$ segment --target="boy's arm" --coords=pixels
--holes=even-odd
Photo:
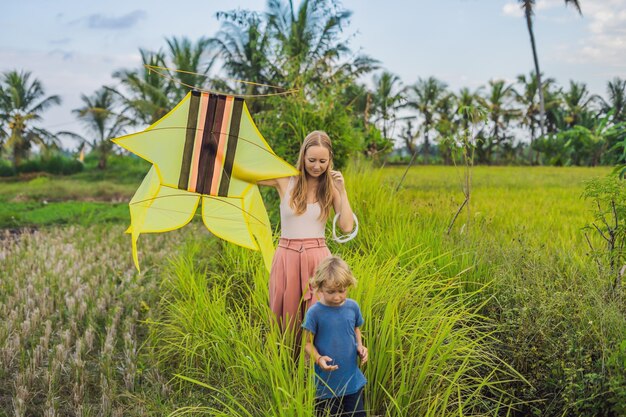
[[[332,362],[332,358],[325,356],[320,355],[313,343],[314,335],[310,331],[304,330],[306,343],[305,348],[306,353],[308,354],[310,358],[314,359],[314,362],[319,365],[322,370],[327,371],[332,371],[338,369],[338,365],[329,365],[330,362]]]
[[[368,360],[368,351],[366,347],[362,345],[362,337],[361,332],[359,327],[355,327],[355,331],[357,346],[357,351],[359,355],[361,358],[361,364],[365,364]]]

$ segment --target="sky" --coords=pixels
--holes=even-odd
[[[220,26],[215,13],[238,8],[262,12],[266,7],[266,0],[230,0],[226,2],[211,0],[110,0],[97,2],[72,0],[0,0],[0,72],[15,70],[28,71],[42,82],[47,95],[57,94],[63,103],[45,112],[41,126],[53,131],[68,130],[84,133],[71,111],[81,106],[81,94],[91,95],[103,85],[118,86],[118,81],[111,76],[117,69],[136,69],[140,64],[139,48],[155,51],[166,47],[165,38],[185,36],[192,40],[215,35]],[[476,88],[493,79],[502,79],[513,82],[518,74],[529,74],[534,68],[526,24],[517,0],[343,0],[342,6],[353,13],[344,34],[351,49],[377,59],[383,69],[398,75],[405,85],[416,83],[417,79],[433,76],[446,83],[453,92],[465,87]],[[580,0],[582,16],[571,6],[565,7],[564,0],[537,0],[534,26],[541,71],[565,88],[571,80],[586,83],[592,93],[605,95],[607,82],[615,77],[626,78],[626,0]]]

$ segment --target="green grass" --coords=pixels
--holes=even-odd
[[[12,228],[35,227],[57,225],[80,225],[87,226],[91,224],[116,223],[128,223],[130,218],[127,204],[117,204],[94,202],[63,202],[51,203],[35,202],[13,203],[9,204],[0,202],[0,228]]]
[[[424,231],[421,241],[435,253],[455,252],[459,258],[452,265],[472,264],[467,276],[470,290],[485,283],[492,283],[484,296],[491,296],[480,312],[497,323],[500,356],[523,374],[530,384],[512,383],[508,391],[526,403],[518,407],[517,415],[553,415],[557,416],[608,415],[624,409],[617,405],[626,403],[625,390],[614,387],[625,385],[626,379],[616,365],[607,367],[607,358],[626,358],[619,347],[626,338],[626,294],[623,288],[616,293],[609,287],[613,279],[606,265],[598,266],[582,229],[593,220],[594,204],[581,198],[586,180],[609,174],[610,168],[552,168],[476,167],[473,172],[473,185],[469,216],[465,212],[460,215],[450,234],[445,234],[448,223],[463,199],[460,182],[454,169],[439,167],[418,167],[413,170],[401,192],[397,194],[422,222],[428,219],[432,226],[418,224]],[[392,185],[401,174],[401,169],[391,168],[384,171],[383,180]],[[605,245],[597,234],[591,233],[587,236],[597,249]]]
[[[365,318],[364,339],[370,350],[370,363],[365,367],[367,404],[371,416],[454,415],[575,416],[620,415],[626,403],[626,312],[625,293],[610,291],[610,270],[597,265],[581,229],[593,219],[593,204],[581,198],[585,179],[608,174],[609,168],[475,167],[470,213],[462,212],[448,235],[447,228],[463,198],[458,171],[451,167],[413,167],[399,192],[394,191],[403,167],[376,170],[359,164],[345,171],[348,191],[361,226],[358,238],[343,245],[331,243],[331,251],[347,259],[360,283],[349,295],[360,303]],[[0,183],[0,217],[11,229],[25,225],[48,227],[1,236],[0,313],[8,319],[0,323],[0,415],[41,415],[54,409],[58,415],[173,415],[310,416],[313,409],[312,371],[301,355],[295,361],[290,340],[283,338],[270,324],[266,275],[260,255],[214,239],[197,223],[173,232],[141,236],[139,246],[142,274],[137,274],[131,262],[129,237],[123,233],[128,223],[126,203],[142,178],[116,182],[83,175],[66,178],[48,178]],[[601,239],[590,234],[594,246],[601,247]]]
[[[141,180],[127,174],[118,178],[112,178],[111,170],[105,171],[109,180],[95,180],[98,170],[66,177],[41,176],[29,179],[12,178],[0,180],[0,228],[14,228],[74,224],[86,225],[104,223],[128,223],[130,219],[127,204],[138,186]]]

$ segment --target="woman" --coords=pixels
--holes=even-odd
[[[273,261],[270,274],[270,306],[277,318],[283,331],[289,329],[298,331],[306,310],[317,301],[309,286],[309,280],[313,275],[319,263],[331,254],[325,243],[325,225],[332,209],[339,214],[338,225],[345,232],[350,232],[354,225],[353,215],[346,191],[342,173],[333,170],[333,156],[331,140],[324,131],[313,131],[306,136],[300,149],[297,165],[300,175],[292,177],[280,178],[259,182],[259,184],[272,186],[276,188],[280,196],[281,236]]]

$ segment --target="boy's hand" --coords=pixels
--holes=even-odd
[[[317,363],[321,368],[322,370],[327,371],[333,371],[337,369],[338,369],[338,365],[330,365],[329,363],[333,361],[333,359],[327,356],[320,356],[317,361]]]
[[[357,348],[358,355],[360,356],[361,360],[361,364],[365,364],[368,360],[368,350],[365,346],[361,345],[360,344]]]

